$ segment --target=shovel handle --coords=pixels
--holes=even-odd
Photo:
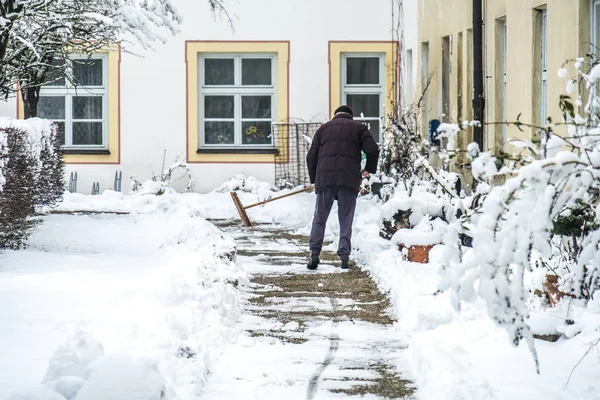
[[[253,204],[244,207],[244,209],[247,209],[261,205],[277,200],[297,194],[309,191],[314,190],[315,186],[311,186],[292,192],[288,193],[284,195],[272,198]]]

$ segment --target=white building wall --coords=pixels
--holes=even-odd
[[[184,19],[181,32],[166,43],[156,45],[155,51],[135,50],[144,57],[123,53],[121,64],[121,130],[121,165],[67,165],[67,176],[72,171],[78,171],[78,192],[90,193],[93,182],[99,182],[101,191],[112,187],[115,170],[123,171],[123,192],[128,190],[131,176],[135,175],[140,181],[150,178],[153,171],[159,175],[165,148],[167,165],[178,156],[184,159],[186,152],[186,85],[185,40],[264,40],[269,41],[290,40],[290,74],[289,91],[290,119],[297,121],[326,121],[328,117],[329,97],[328,40],[357,41],[389,41],[395,39],[393,32],[396,24],[392,21],[391,12],[396,0],[245,0],[224,2],[233,19],[234,27],[232,31],[226,20],[210,13],[207,0],[175,0],[179,10]],[[235,174],[243,173],[274,182],[274,164],[190,164],[197,191],[208,192]],[[14,116],[14,100],[6,104],[0,103],[0,113]]]
[[[16,103],[13,98],[11,99],[6,100],[8,101],[0,100],[0,117],[16,118]]]

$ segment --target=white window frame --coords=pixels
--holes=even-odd
[[[541,23],[540,24],[540,43],[541,47],[540,52],[541,56],[540,63],[541,78],[540,95],[540,123],[544,126],[546,125],[547,111],[547,9],[542,9],[540,12]]]
[[[375,94],[379,95],[379,115],[377,118],[373,117],[362,117],[356,114],[356,110],[352,110],[355,112],[354,119],[358,121],[369,123],[369,121],[379,121],[379,130],[381,130],[381,120],[384,114],[386,76],[385,71],[385,63],[386,57],[385,53],[353,53],[347,52],[341,54],[341,100],[341,104],[348,104],[347,95]],[[347,58],[379,58],[379,84],[347,84]],[[371,132],[376,138],[381,138],[381,131],[375,134]]]
[[[40,97],[65,97],[65,120],[52,120],[59,122],[64,122],[64,128],[65,142],[62,148],[67,149],[100,150],[108,150],[108,54],[104,53],[95,53],[91,57],[79,54],[73,54],[68,58],[72,60],[81,60],[96,59],[102,61],[102,86],[75,86],[65,78],[65,86],[42,86],[40,90]],[[99,120],[91,120],[73,119],[72,110],[73,98],[80,96],[102,96],[102,145],[73,145],[73,122],[98,122]]]
[[[503,84],[502,93],[502,146],[503,150],[506,150],[507,134],[506,126],[507,112],[506,113],[507,105],[507,20],[505,17],[502,21],[502,39],[503,43],[502,58],[503,56],[502,65]]]
[[[209,149],[272,149],[276,144],[271,130],[271,144],[242,144],[242,122],[247,120],[254,121],[270,121],[272,126],[276,122],[277,114],[277,91],[278,87],[277,54],[269,53],[200,53],[198,61],[198,79],[200,85],[198,106],[199,124],[198,128],[200,148]],[[204,125],[205,119],[204,112],[205,96],[234,96],[234,144],[213,144],[205,142]],[[205,85],[205,59],[230,59],[234,58],[234,85]],[[242,59],[271,59],[271,85],[242,85]],[[242,119],[242,96],[264,96],[271,95],[271,119],[260,119],[256,118]],[[232,119],[211,118],[210,121],[231,121]]]

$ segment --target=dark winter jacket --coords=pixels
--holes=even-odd
[[[361,172],[361,150],[365,152],[367,158],[365,170],[372,174],[376,172],[379,149],[372,135],[364,124],[354,120],[350,114],[340,113],[319,128],[314,137],[309,151],[307,155],[307,165],[311,183],[315,183],[317,193],[325,187],[344,187],[354,190],[358,193],[362,179]]]

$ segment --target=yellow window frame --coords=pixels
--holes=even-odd
[[[107,95],[108,113],[107,117],[108,131],[108,154],[83,154],[65,154],[64,157],[64,162],[68,164],[120,164],[120,73],[121,53],[120,49],[112,49],[105,51],[98,52],[107,54],[107,74],[108,78],[107,87]],[[19,93],[17,96],[17,119],[24,119],[24,108]]]
[[[198,78],[199,74],[198,58],[200,54],[207,53],[211,54],[220,53],[272,53],[277,55],[277,84],[276,88],[277,100],[277,111],[276,122],[287,122],[289,115],[289,71],[290,41],[186,41],[185,46],[186,75],[187,139],[187,163],[274,163],[274,154],[251,154],[239,153],[234,150],[229,154],[225,149],[223,153],[215,154],[198,152],[200,139],[198,107],[200,91]],[[278,140],[280,153],[284,151],[284,140]]]
[[[341,105],[342,89],[341,77],[342,77],[341,64],[342,54],[361,53],[374,53],[385,54],[385,85],[384,92],[386,95],[386,112],[389,112],[396,104],[398,96],[397,58],[398,52],[398,41],[329,41],[328,55],[329,61],[329,110],[330,118],[332,117],[336,108]]]

